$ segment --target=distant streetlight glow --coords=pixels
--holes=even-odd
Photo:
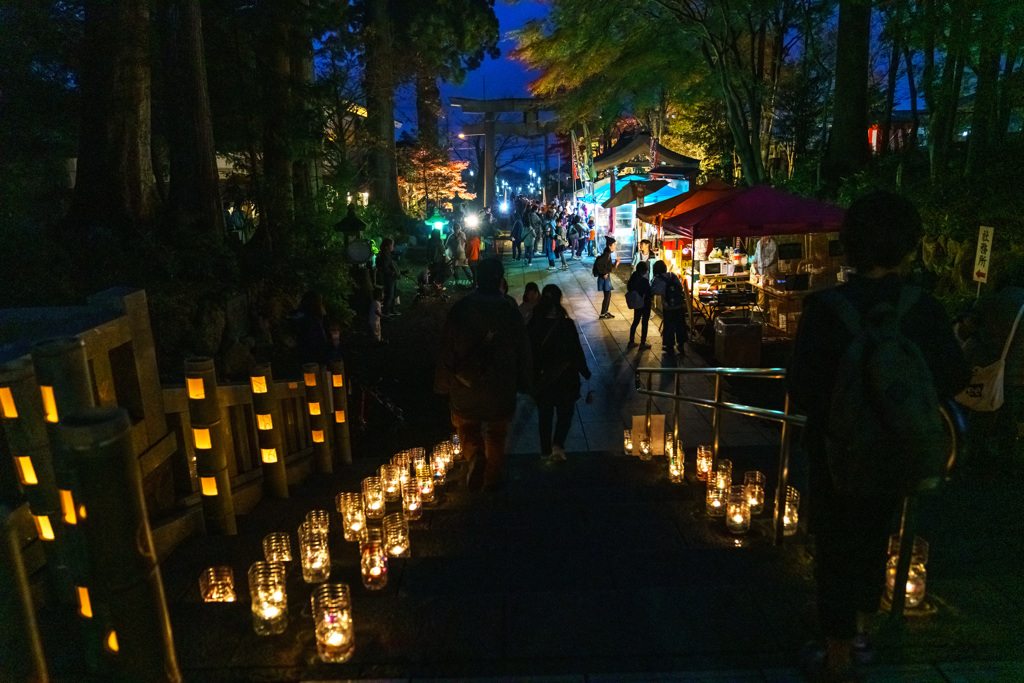
[[[503,201],[500,205],[500,209],[502,213],[507,213],[509,208],[509,205],[507,201]]]

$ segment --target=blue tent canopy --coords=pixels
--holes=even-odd
[[[611,196],[610,178],[598,182],[593,193],[578,194],[579,199],[584,202],[601,204],[607,201]],[[644,197],[643,200],[645,205],[657,202],[685,192],[669,185]],[[627,175],[616,178],[616,191],[620,190],[631,181],[641,181],[648,180],[646,176],[632,175]]]

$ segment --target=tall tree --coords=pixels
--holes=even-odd
[[[207,83],[200,0],[168,0],[163,4],[160,23],[164,52],[164,73],[161,81],[167,90],[162,104],[168,109],[169,193],[170,208],[176,216],[176,222],[202,232],[218,235],[223,233],[224,226]]]
[[[82,110],[77,180],[70,219],[80,229],[135,230],[149,223],[156,210],[155,178],[151,158],[151,122],[150,9],[147,0],[125,0],[118,2],[87,0],[85,4],[85,32],[80,72]]]
[[[823,166],[823,177],[827,185],[836,186],[840,180],[865,168],[869,153],[867,136],[868,126],[868,90],[871,6],[869,0],[839,0],[839,15],[836,54],[835,99],[836,103],[829,143]]]
[[[389,0],[364,0],[364,27],[365,63],[364,88],[367,106],[367,144],[368,174],[371,186],[370,203],[381,207],[386,213],[396,215],[402,212],[397,183],[397,167],[394,125],[396,73],[397,56],[394,52]]]

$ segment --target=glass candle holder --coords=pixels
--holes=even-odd
[[[453,433],[450,443],[451,445],[451,450],[453,458],[456,459],[461,458],[462,448],[460,440],[457,433]]]
[[[315,527],[322,529],[325,534],[329,533],[330,516],[328,510],[311,510],[306,515],[305,520]]]
[[[714,481],[707,482],[706,497],[706,513],[712,517],[720,517],[725,515],[729,491],[728,487],[724,488],[718,487]]]
[[[712,465],[713,458],[711,446],[700,445],[698,448],[696,464],[696,476],[701,481],[707,481]]]
[[[353,542],[358,541],[365,532],[367,521],[362,496],[357,493],[343,493],[338,495],[338,509],[342,516],[343,531],[345,540]]]
[[[318,654],[322,661],[332,663],[346,662],[353,656],[355,643],[350,590],[347,584],[324,584],[316,588],[312,593],[311,600]]]
[[[913,608],[923,604],[926,594],[927,563],[929,547],[927,542],[919,537],[915,537],[911,555],[911,562],[905,588],[905,606]],[[887,599],[891,602],[893,598],[899,555],[899,534],[890,537],[889,550],[889,556],[887,562],[885,591]]]
[[[714,471],[716,487],[728,489],[732,486],[732,464],[730,460],[726,459],[719,459]]]
[[[326,581],[329,577],[331,568],[327,533],[320,527],[314,525],[307,521],[299,526],[299,541],[303,578],[308,583],[320,583]]]
[[[379,474],[383,488],[385,501],[389,502],[399,500],[401,493],[401,486],[399,474],[399,468],[390,464],[385,464],[380,467]]]
[[[673,448],[667,453],[669,478],[672,483],[683,483],[685,480],[685,462],[683,450],[680,448]]]
[[[398,475],[401,485],[403,485],[410,479],[410,470],[411,462],[407,452],[402,452],[393,456],[391,463],[394,466],[398,468]]]
[[[200,593],[204,602],[234,602],[236,598],[233,571],[230,566],[212,566],[203,571],[199,578]]]
[[[631,430],[626,429],[628,430],[624,430],[624,454],[628,456],[633,456],[633,442]]]
[[[388,555],[392,557],[408,557],[410,550],[410,537],[408,521],[402,513],[392,513],[385,517],[383,523],[383,534],[385,547]]]
[[[417,478],[412,478],[403,485],[402,507],[404,516],[410,520],[416,520],[421,518],[423,506],[419,484]]]
[[[362,480],[362,495],[365,512],[367,519],[382,519],[385,511],[385,500],[382,482],[379,477],[368,477]]]
[[[748,471],[744,473],[744,485],[746,489],[750,510],[752,516],[760,514],[763,510],[765,499],[765,475],[758,471]]]
[[[431,464],[432,474],[435,486],[443,486],[446,482],[447,468],[442,454],[435,450],[435,451],[431,458]]]
[[[726,512],[726,525],[728,530],[735,534],[746,534],[751,524],[751,510],[746,485],[737,485],[730,488]]]
[[[410,463],[413,476],[419,476],[418,473],[421,468],[425,466],[429,468],[429,462],[426,456],[424,449],[420,448],[410,450]]]
[[[420,489],[421,503],[430,503],[434,501],[434,487],[433,474],[428,463],[425,459],[417,461],[414,465],[415,478]]]
[[[799,493],[794,487],[787,487],[783,513],[783,536],[789,536],[793,535],[797,532],[799,517]]]
[[[282,563],[289,562],[293,559],[289,533],[283,532],[273,532],[264,537],[263,542],[264,557],[267,562]]]
[[[651,440],[649,435],[645,435],[639,442],[639,458],[646,461],[651,460],[652,454],[652,447]]]
[[[360,565],[362,581],[365,588],[372,590],[378,590],[384,588],[387,582],[388,559],[384,541],[382,528],[369,528],[365,538],[360,544]]]
[[[252,564],[248,572],[249,589],[252,602],[251,606],[254,632],[258,635],[272,635],[281,633],[287,628],[288,618],[285,577],[287,572],[283,563],[258,561]]]

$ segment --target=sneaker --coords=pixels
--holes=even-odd
[[[652,345],[645,343],[647,342],[641,342],[638,348],[642,350],[646,349],[650,349]]]
[[[553,271],[558,269],[554,266],[550,266],[546,269],[549,271]]]
[[[614,317],[614,315],[609,312],[605,312],[607,313],[602,313],[599,318],[606,319],[610,319]]]
[[[567,460],[565,452],[563,447],[557,445],[553,445],[551,454],[550,459],[557,462],[563,462]]]
[[[636,342],[632,340],[630,340],[627,344],[627,348],[632,348],[636,346]]]

